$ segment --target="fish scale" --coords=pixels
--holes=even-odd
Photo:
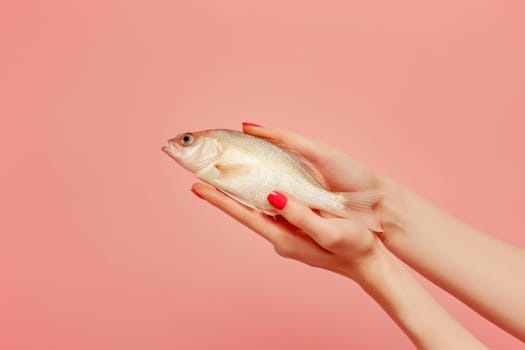
[[[382,231],[375,218],[367,214],[373,213],[370,209],[379,199],[378,193],[372,191],[362,192],[331,192],[323,186],[312,166],[302,156],[268,140],[260,138],[237,131],[224,129],[214,129],[180,134],[168,141],[168,145],[161,149],[186,169],[192,172],[201,180],[213,186],[245,205],[256,208],[269,215],[274,215],[278,213],[267,201],[268,194],[273,191],[283,191],[293,196],[311,208],[330,213],[336,216],[355,219],[365,219],[370,228],[375,231]],[[356,208],[365,210],[355,211]]]

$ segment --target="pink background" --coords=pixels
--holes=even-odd
[[[407,348],[412,346],[393,322],[351,281],[276,256],[268,244],[194,196],[188,190],[194,179],[159,150],[166,139],[180,132],[208,128],[239,128],[242,120],[283,127],[335,144],[381,173],[407,185],[476,226],[514,244],[525,245],[523,233],[524,161],[525,22],[523,1],[268,1],[257,4],[244,1],[12,1],[0,4],[0,99],[2,168],[0,174],[0,349],[291,349]],[[517,350],[522,344],[486,321],[442,291],[427,283],[427,287],[463,324],[490,347]]]

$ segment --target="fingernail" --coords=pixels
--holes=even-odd
[[[287,202],[287,197],[280,193],[275,191],[273,191],[267,196],[267,200],[269,201],[271,205],[280,210],[281,210],[286,206]]]
[[[202,199],[204,199],[202,196],[202,195],[192,188],[191,187],[191,192],[192,192],[198,197]]]
[[[242,122],[243,127],[244,126],[253,127],[261,127],[261,125],[249,122]]]

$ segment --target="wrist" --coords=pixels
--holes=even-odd
[[[366,290],[373,287],[376,282],[380,281],[388,269],[386,265],[390,264],[389,257],[390,253],[379,239],[375,237],[376,241],[373,248],[366,254],[357,259],[352,260],[352,263],[344,264],[340,272],[347,277],[353,280]]]
[[[409,213],[409,209],[407,203],[407,198],[409,195],[409,191],[403,186],[388,178],[385,177],[381,178],[379,187],[382,194],[382,197],[377,206],[377,211],[379,215],[384,231],[380,236],[385,246],[389,247],[393,242],[401,237],[408,231],[409,219],[407,213]]]
[[[380,243],[378,253],[372,257],[369,264],[363,264],[363,269],[355,280],[367,294],[371,296],[389,315],[407,335],[418,348],[425,349],[429,348],[485,349],[483,345],[467,331],[436,302],[430,295],[415,279],[402,262]]]

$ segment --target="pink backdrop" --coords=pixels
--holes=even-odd
[[[524,161],[525,22],[523,1],[268,1],[257,4],[240,1],[12,1],[0,4],[0,99],[2,168],[0,174],[0,349],[294,349],[408,348],[411,344],[380,308],[351,281],[277,257],[268,244],[191,194],[189,188],[194,179],[159,150],[164,141],[178,132],[208,128],[239,128],[242,120],[280,126],[336,144],[378,171],[406,184],[471,223],[517,245],[525,245],[523,233]],[[490,347],[515,350],[523,345],[429,283],[427,287],[462,323]]]

